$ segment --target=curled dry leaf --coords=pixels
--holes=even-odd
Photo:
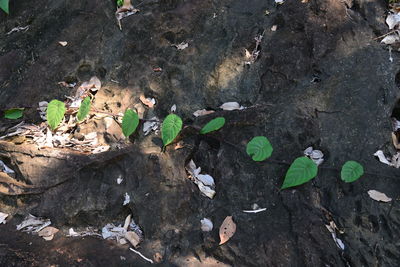
[[[393,199],[388,197],[387,198],[386,194],[380,192],[375,190],[369,190],[368,193],[370,197],[371,198],[377,201],[385,202],[389,202]]]
[[[235,234],[236,230],[236,225],[232,218],[232,216],[227,216],[220,227],[219,231],[220,241],[219,245],[221,245],[225,243]]]
[[[64,47],[67,46],[68,42],[64,41],[59,41],[59,44]]]
[[[44,238],[47,241],[49,241],[53,239],[54,235],[60,230],[54,227],[48,226],[39,231],[38,234],[39,236]]]
[[[132,6],[131,1],[132,0],[124,0],[124,1],[123,5],[119,8],[117,10],[115,14],[120,30],[122,30],[121,20],[124,18],[134,14],[140,11],[139,9],[136,9]]]
[[[143,95],[139,95],[141,96],[139,98],[142,103],[150,108],[154,108],[152,107],[154,106],[156,102],[154,98],[147,98]]]
[[[392,140],[393,144],[396,149],[400,149],[400,146],[399,141],[396,134],[393,132],[392,133]]]
[[[141,239],[136,233],[132,231],[127,231],[129,232],[126,232],[124,236],[125,238],[126,239],[136,248],[139,243],[140,243]]]

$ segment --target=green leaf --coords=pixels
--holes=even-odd
[[[77,116],[78,121],[82,121],[89,113],[91,105],[90,98],[88,95],[82,102],[78,111]]]
[[[164,120],[161,129],[162,138],[164,145],[164,147],[171,143],[177,136],[181,130],[182,128],[182,121],[180,117],[174,114],[169,114]]]
[[[358,179],[364,174],[364,170],[362,165],[355,161],[348,161],[342,166],[341,175],[341,179],[347,183],[356,181]]]
[[[122,0],[117,0],[117,6],[120,7],[123,5],[124,1]]]
[[[271,144],[267,138],[263,136],[257,136],[252,139],[252,140],[248,142],[246,149],[247,155],[251,156],[254,161],[262,161],[270,157],[273,151],[273,148]]]
[[[52,100],[48,105],[46,114],[47,120],[48,123],[51,129],[53,130],[58,127],[64,116],[66,110],[64,102],[62,102],[58,100]]]
[[[201,134],[205,134],[210,132],[218,130],[224,126],[225,122],[225,118],[223,117],[218,117],[216,118],[215,118],[210,121],[202,128],[200,132]]]
[[[128,137],[135,131],[139,123],[139,119],[138,114],[134,111],[130,109],[127,109],[123,117],[122,122],[122,131],[125,136]]]
[[[0,9],[1,9],[8,14],[9,14],[9,0],[0,0]]]
[[[18,119],[22,117],[23,115],[24,108],[14,108],[4,111],[4,117],[8,119]]]
[[[317,165],[310,159],[306,157],[300,157],[294,160],[294,161],[289,168],[286,174],[285,179],[281,188],[281,189],[285,189],[291,187],[303,184],[314,178],[317,175],[318,169]]]

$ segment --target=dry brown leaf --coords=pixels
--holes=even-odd
[[[227,216],[220,227],[219,231],[220,241],[219,245],[221,245],[225,243],[235,234],[236,230],[236,225],[232,218],[232,216]]]
[[[387,198],[386,194],[380,192],[375,190],[369,190],[368,193],[370,197],[371,198],[377,201],[385,202],[389,202],[393,199],[388,197]]]
[[[152,108],[153,107],[155,103],[155,99],[153,98],[147,98],[143,95],[140,95],[140,100],[142,103],[150,108]]]
[[[154,262],[158,263],[162,262],[163,256],[158,252],[154,254],[153,257]]]
[[[392,138],[393,144],[396,149],[400,149],[400,146],[399,141],[395,133],[393,131],[392,134]]]
[[[140,242],[140,238],[136,233],[132,231],[129,231],[125,233],[124,237],[136,248],[137,246]]]
[[[59,44],[64,47],[67,46],[68,42],[64,41],[59,41]]]
[[[38,232],[38,235],[45,239],[47,241],[49,241],[53,239],[55,234],[60,230],[54,227],[49,226],[44,228]]]

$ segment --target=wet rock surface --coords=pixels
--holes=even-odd
[[[100,154],[88,155],[64,149],[38,149],[33,145],[0,141],[0,159],[17,172],[12,181],[0,175],[0,210],[12,214],[12,219],[0,227],[0,266],[101,266],[147,266],[145,261],[122,245],[92,237],[68,238],[60,234],[52,241],[46,242],[38,237],[14,231],[27,212],[51,219],[54,226],[63,229],[91,226],[99,229],[109,222],[122,221],[130,212],[145,234],[139,251],[151,259],[157,252],[163,257],[160,266],[191,266],[223,264],[237,266],[398,266],[400,259],[398,239],[400,215],[397,203],[380,203],[369,199],[367,191],[374,188],[397,200],[400,189],[399,171],[377,161],[372,155],[377,149],[392,151],[390,115],[399,95],[395,80],[399,67],[399,55],[393,51],[391,64],[388,50],[372,39],[388,31],[384,22],[387,9],[385,1],[330,1],[311,0],[307,3],[291,0],[277,6],[273,1],[258,0],[246,1],[148,0],[140,6],[140,12],[123,20],[121,32],[116,23],[114,1],[11,1],[11,16],[0,15],[0,108],[35,107],[39,101],[65,98],[72,90],[58,85],[59,81],[82,82],[97,74],[104,86],[95,96],[94,108],[116,114],[140,104],[139,96],[153,97],[158,101],[153,109],[145,108],[144,118],[165,117],[174,103],[185,125],[200,127],[213,117],[225,116],[227,123],[219,132],[200,137],[192,128],[185,128],[179,138],[184,148],[175,150],[173,144],[162,153],[160,134],[144,135],[142,131],[134,135],[128,144],[123,140],[119,126],[104,119],[92,119],[82,126],[81,133],[96,131],[101,142],[109,144],[112,150]],[[315,180],[293,189],[279,190],[289,164],[310,145],[323,151],[326,157]],[[191,158],[215,179],[217,193],[214,199],[205,198],[188,178],[184,167]],[[254,163],[245,153],[245,144],[255,135],[266,135],[275,149],[270,161]],[[357,182],[348,185],[340,180],[340,168],[346,160],[357,160],[365,166],[366,174]],[[237,225],[236,234],[225,244],[219,247],[218,226],[231,214]],[[259,59],[249,66],[245,64],[245,49],[252,51],[255,45],[254,37],[264,32]],[[334,220],[343,233],[338,236],[345,244],[344,252],[337,247],[325,225]],[[249,108],[239,111],[221,111],[216,108],[227,101],[236,101]],[[215,229],[209,233],[201,232],[200,219],[211,218]],[[194,119],[192,112],[202,108],[216,109],[216,113]],[[28,109],[24,119],[35,122],[41,121],[35,108]],[[255,214],[242,213],[255,203],[268,210]],[[29,30],[7,34],[14,26],[27,26]],[[180,51],[171,45],[188,41],[189,47]],[[130,194],[131,202],[123,207],[124,193]],[[1,128],[11,126],[3,118]],[[66,48],[59,45],[58,41],[68,41]],[[155,67],[161,67],[163,72],[153,72]]]

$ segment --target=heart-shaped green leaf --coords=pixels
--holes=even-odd
[[[271,144],[267,138],[263,136],[257,136],[252,139],[252,140],[248,142],[246,149],[247,155],[251,156],[254,161],[262,161],[270,157],[273,151],[273,148]]]
[[[341,179],[347,183],[356,181],[358,179],[364,174],[364,170],[362,165],[355,161],[348,161],[342,166],[341,173]]]
[[[172,142],[177,136],[181,130],[182,128],[182,121],[180,117],[174,114],[169,114],[164,120],[161,129],[162,138],[164,146],[166,146]]]
[[[24,108],[14,108],[4,111],[4,117],[8,119],[18,119],[22,117],[23,115]]]
[[[210,132],[218,130],[224,126],[225,122],[225,118],[223,117],[218,117],[216,118],[215,118],[210,121],[202,128],[200,132],[201,134],[205,134]]]
[[[62,102],[58,100],[52,100],[48,105],[46,115],[48,124],[53,131],[59,125],[63,118],[66,110],[64,102]]]
[[[303,184],[314,178],[317,175],[318,169],[317,165],[310,159],[306,157],[300,157],[294,160],[294,161],[289,168],[286,174],[285,179],[281,188],[282,189],[283,189]]]
[[[122,122],[122,131],[125,136],[128,137],[135,131],[139,123],[139,118],[137,113],[130,109],[127,109],[123,117]]]
[[[0,9],[1,9],[8,14],[9,14],[9,0],[0,0]]]
[[[90,98],[88,95],[82,102],[78,111],[77,116],[78,121],[82,121],[89,113],[91,105]]]

